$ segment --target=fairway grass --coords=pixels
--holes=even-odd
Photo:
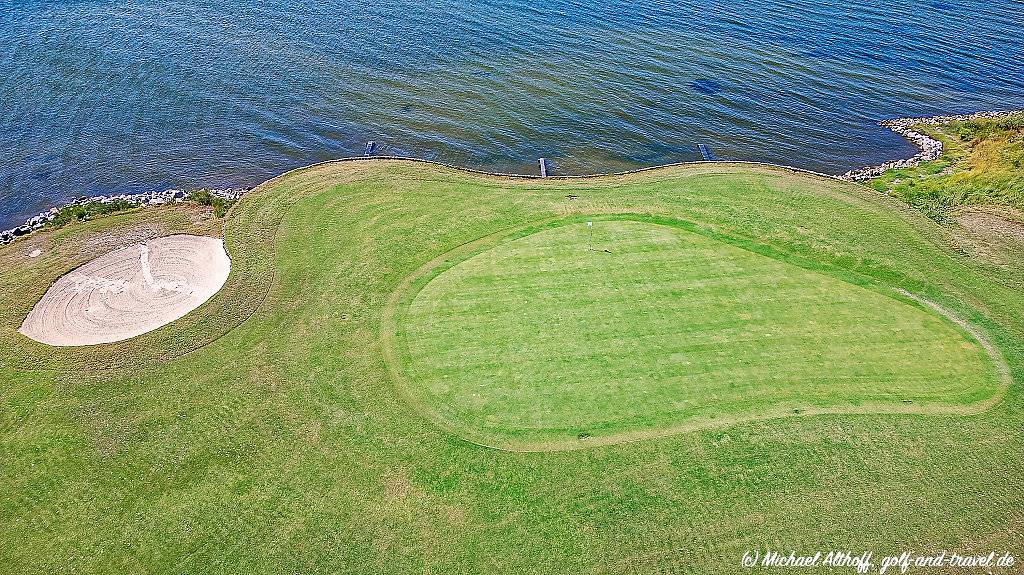
[[[838,411],[884,411],[951,412],[994,395],[1000,386],[995,366],[982,348],[942,316],[878,292],[666,224],[601,217],[589,224],[565,222],[506,240],[430,277],[397,318],[407,395],[449,428],[478,443],[512,449],[553,449],[577,447],[753,418]]]
[[[375,160],[333,163],[298,170],[262,184],[233,205],[222,221],[194,217],[187,206],[154,207],[34,234],[0,251],[0,573],[255,573],[732,574],[746,550],[871,552],[1008,551],[1024,559],[1024,396],[1024,302],[1018,285],[955,248],[950,230],[865,187],[769,167],[721,163],[678,166],[627,175],[565,180],[504,179],[415,162]],[[16,330],[56,279],[103,253],[165,234],[217,235],[221,229],[232,270],[222,289],[182,319],[130,340],[96,346],[55,348],[31,341]],[[532,453],[485,447],[483,438],[526,449],[552,442],[577,448]],[[580,254],[588,219],[594,228],[594,253]],[[494,379],[501,369],[517,387],[511,394]],[[436,382],[454,365],[447,391]]]

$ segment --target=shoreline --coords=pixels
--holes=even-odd
[[[8,245],[21,237],[25,237],[45,228],[48,223],[54,220],[62,210],[76,206],[83,206],[95,203],[106,204],[121,202],[131,204],[133,208],[137,208],[183,202],[194,192],[205,191],[214,197],[233,201],[238,199],[251,188],[239,189],[235,188],[217,189],[203,189],[189,191],[174,189],[145,193],[90,196],[82,196],[68,203],[58,207],[53,207],[28,218],[24,224],[5,230],[0,230],[0,246]]]
[[[982,111],[969,114],[920,117],[908,117],[883,120],[878,124],[900,135],[918,148],[919,152],[909,158],[891,160],[878,164],[855,169],[838,176],[841,179],[853,182],[862,182],[880,176],[889,170],[916,167],[922,163],[940,158],[944,150],[944,146],[942,142],[915,130],[914,126],[925,125],[937,125],[982,119],[994,119],[1024,112],[1024,110],[1006,110],[1002,111]]]
[[[908,158],[891,160],[878,164],[854,169],[839,175],[814,171],[777,163],[733,161],[729,163],[772,166],[827,178],[859,183],[879,176],[889,170],[912,167],[940,158],[944,149],[942,142],[914,130],[914,125],[939,125],[957,121],[967,121],[979,119],[993,119],[1024,112],[1024,110],[1004,110],[1000,111],[982,111],[969,114],[895,118],[883,120],[878,124],[902,136],[919,149],[918,153]],[[89,196],[82,196],[69,203],[59,207],[53,207],[27,219],[25,223],[10,229],[0,231],[0,247],[10,244],[21,237],[25,237],[45,228],[62,210],[71,207],[96,203],[107,204],[117,202],[125,202],[137,208],[183,202],[192,192],[207,191],[211,196],[233,201],[237,200],[253,188],[226,188],[222,189],[200,189],[189,191],[174,189],[148,193]],[[393,156],[358,156],[331,160],[322,163],[346,161],[403,160],[422,162],[489,176],[532,179],[578,179],[629,174],[680,165],[717,162],[686,161],[646,167],[619,172],[593,174],[548,176],[492,172],[459,166],[421,158]],[[311,166],[303,166],[296,169],[303,169]],[[279,175],[268,180],[275,180]]]

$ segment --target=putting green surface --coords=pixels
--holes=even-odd
[[[0,573],[349,574],[735,574],[749,550],[873,552],[876,558],[905,552],[1024,553],[1024,393],[1024,302],[1016,276],[966,254],[949,230],[865,187],[770,167],[719,163],[670,167],[628,175],[566,180],[496,178],[427,164],[376,159],[315,166],[277,177],[248,193],[219,221],[175,204],[105,217],[30,236],[0,250]],[[104,253],[168,234],[220,234],[232,261],[227,283],[208,302],[179,320],[133,339],[97,346],[54,349],[17,333],[27,314],[55,280]],[[611,252],[583,252],[586,220],[594,221],[594,248]]]
[[[572,447],[584,439],[636,438],[661,431],[836,408],[869,410],[954,408],[992,395],[999,386],[989,356],[964,333],[931,310],[671,225],[601,218],[591,224],[569,223],[507,240],[439,273],[416,294],[399,325],[404,354],[404,384],[413,400],[462,435],[481,443],[517,449]]]

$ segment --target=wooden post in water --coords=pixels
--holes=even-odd
[[[713,156],[708,149],[703,143],[698,143],[698,147],[703,157],[703,161],[713,161]]]
[[[547,176],[546,159],[544,158],[540,158],[539,160],[540,174],[542,178],[546,178]]]

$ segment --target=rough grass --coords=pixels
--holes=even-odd
[[[967,206],[1002,205],[1024,210],[1024,113],[997,118],[955,122],[940,126],[921,125],[916,129],[943,142],[944,150],[942,157],[917,167],[890,171],[871,181],[870,185],[880,191],[901,199],[940,222],[946,222],[955,208]]]
[[[592,228],[571,221],[507,240],[433,276],[398,318],[405,386],[410,397],[455,431],[480,443],[514,449],[567,448],[761,417],[813,413],[822,409],[948,411],[992,396],[1001,388],[993,366],[984,351],[942,317],[875,291],[684,230],[682,223],[637,221],[628,215],[621,219],[596,218]]]
[[[407,162],[371,161],[318,166],[268,182],[233,206],[225,219],[225,240],[234,265],[226,287],[198,311],[165,328],[123,344],[59,351],[23,340],[14,329],[51,281],[86,259],[96,237],[124,238],[138,217],[164,218],[167,231],[189,223],[169,209],[114,216],[43,234],[31,241],[53,242],[46,260],[27,258],[22,241],[0,249],[0,569],[13,573],[734,573],[747,548],[871,550],[877,552],[1007,549],[1023,556],[1024,404],[1018,383],[1024,372],[1024,303],[1018,291],[951,249],[948,233],[917,213],[856,186],[771,169],[717,164],[577,181],[524,181],[491,178]],[[425,420],[397,391],[381,341],[391,297],[424,265],[483,238],[558,217],[631,213],[689,221],[702,233],[728,236],[751,250],[923,295],[980,329],[1003,353],[1015,379],[1002,401],[974,415],[834,414],[746,422],[641,441],[563,452],[513,453],[473,445]]]

